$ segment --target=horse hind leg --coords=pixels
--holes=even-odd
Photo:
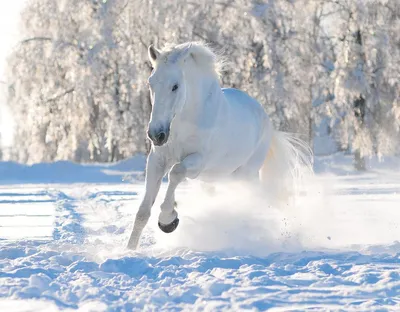
[[[234,176],[240,179],[248,181],[260,181],[260,169],[263,165],[269,148],[269,143],[264,141],[260,142],[259,146],[255,150],[254,152],[246,162],[244,165],[239,168],[234,172]]]
[[[258,169],[254,166],[252,166],[247,164],[240,167],[234,171],[232,175],[234,179],[235,180],[239,181],[250,182],[257,181],[258,179]]]

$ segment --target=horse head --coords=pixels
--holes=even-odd
[[[163,145],[168,141],[171,125],[174,118],[183,108],[186,101],[186,92],[187,88],[184,75],[183,64],[190,54],[191,45],[190,42],[187,46],[173,53],[163,53],[158,50],[152,45],[149,46],[148,51],[149,58],[154,68],[152,73],[148,80],[151,95],[152,109],[151,117],[148,129],[148,136],[157,147]]]

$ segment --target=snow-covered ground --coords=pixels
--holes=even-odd
[[[218,185],[214,194],[205,193],[199,185],[185,184],[180,187],[177,196],[181,224],[173,234],[163,234],[156,226],[161,195],[156,203],[138,251],[129,251],[125,248],[135,213],[144,190],[141,173],[144,163],[140,157],[114,165],[106,166],[97,165],[83,166],[65,162],[28,167],[11,163],[0,163],[0,311],[50,311],[76,309],[83,311],[181,311],[262,310],[281,311],[326,310],[367,311],[400,310],[400,161],[395,159],[382,165],[372,162],[370,171],[362,174],[352,172],[349,158],[338,155],[319,158],[315,166],[319,176],[306,184],[308,194],[301,197],[296,206],[278,210],[269,206],[267,197],[253,192],[241,185]]]

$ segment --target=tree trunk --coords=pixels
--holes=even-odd
[[[356,170],[361,171],[365,171],[366,169],[365,158],[361,156],[360,150],[356,150],[354,154],[354,166]]]
[[[309,139],[309,146],[311,149],[313,153],[314,151],[314,138],[313,127],[313,123],[312,114],[310,113],[308,125],[309,125],[309,130],[308,128],[309,134],[308,133]]]
[[[364,127],[365,118],[366,104],[365,98],[360,94],[359,98],[354,101],[353,108],[354,114],[358,122],[360,130]],[[356,170],[361,171],[366,171],[365,158],[361,154],[359,147],[354,154],[354,166]],[[363,43],[361,32],[362,31],[358,30],[355,35],[356,42],[360,47],[361,58],[360,62],[362,62],[361,67],[365,59],[365,55],[362,51],[362,47]]]
[[[313,117],[313,107],[312,102],[313,100],[312,85],[310,85],[309,90],[309,106],[308,117],[308,129],[309,145],[312,151],[313,153],[314,151],[314,131],[313,127],[314,123]]]
[[[366,110],[365,104],[366,106],[364,97],[360,95],[360,97],[354,101],[354,107],[353,105],[354,113],[354,114],[357,119],[359,123],[360,128],[364,127],[365,115],[365,108]],[[354,166],[356,170],[360,171],[364,171],[366,170],[365,159],[362,155],[361,157],[361,152],[359,148],[355,151],[354,156]]]

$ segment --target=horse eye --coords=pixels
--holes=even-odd
[[[173,92],[177,90],[178,89],[178,85],[176,84],[175,84],[172,89]]]

